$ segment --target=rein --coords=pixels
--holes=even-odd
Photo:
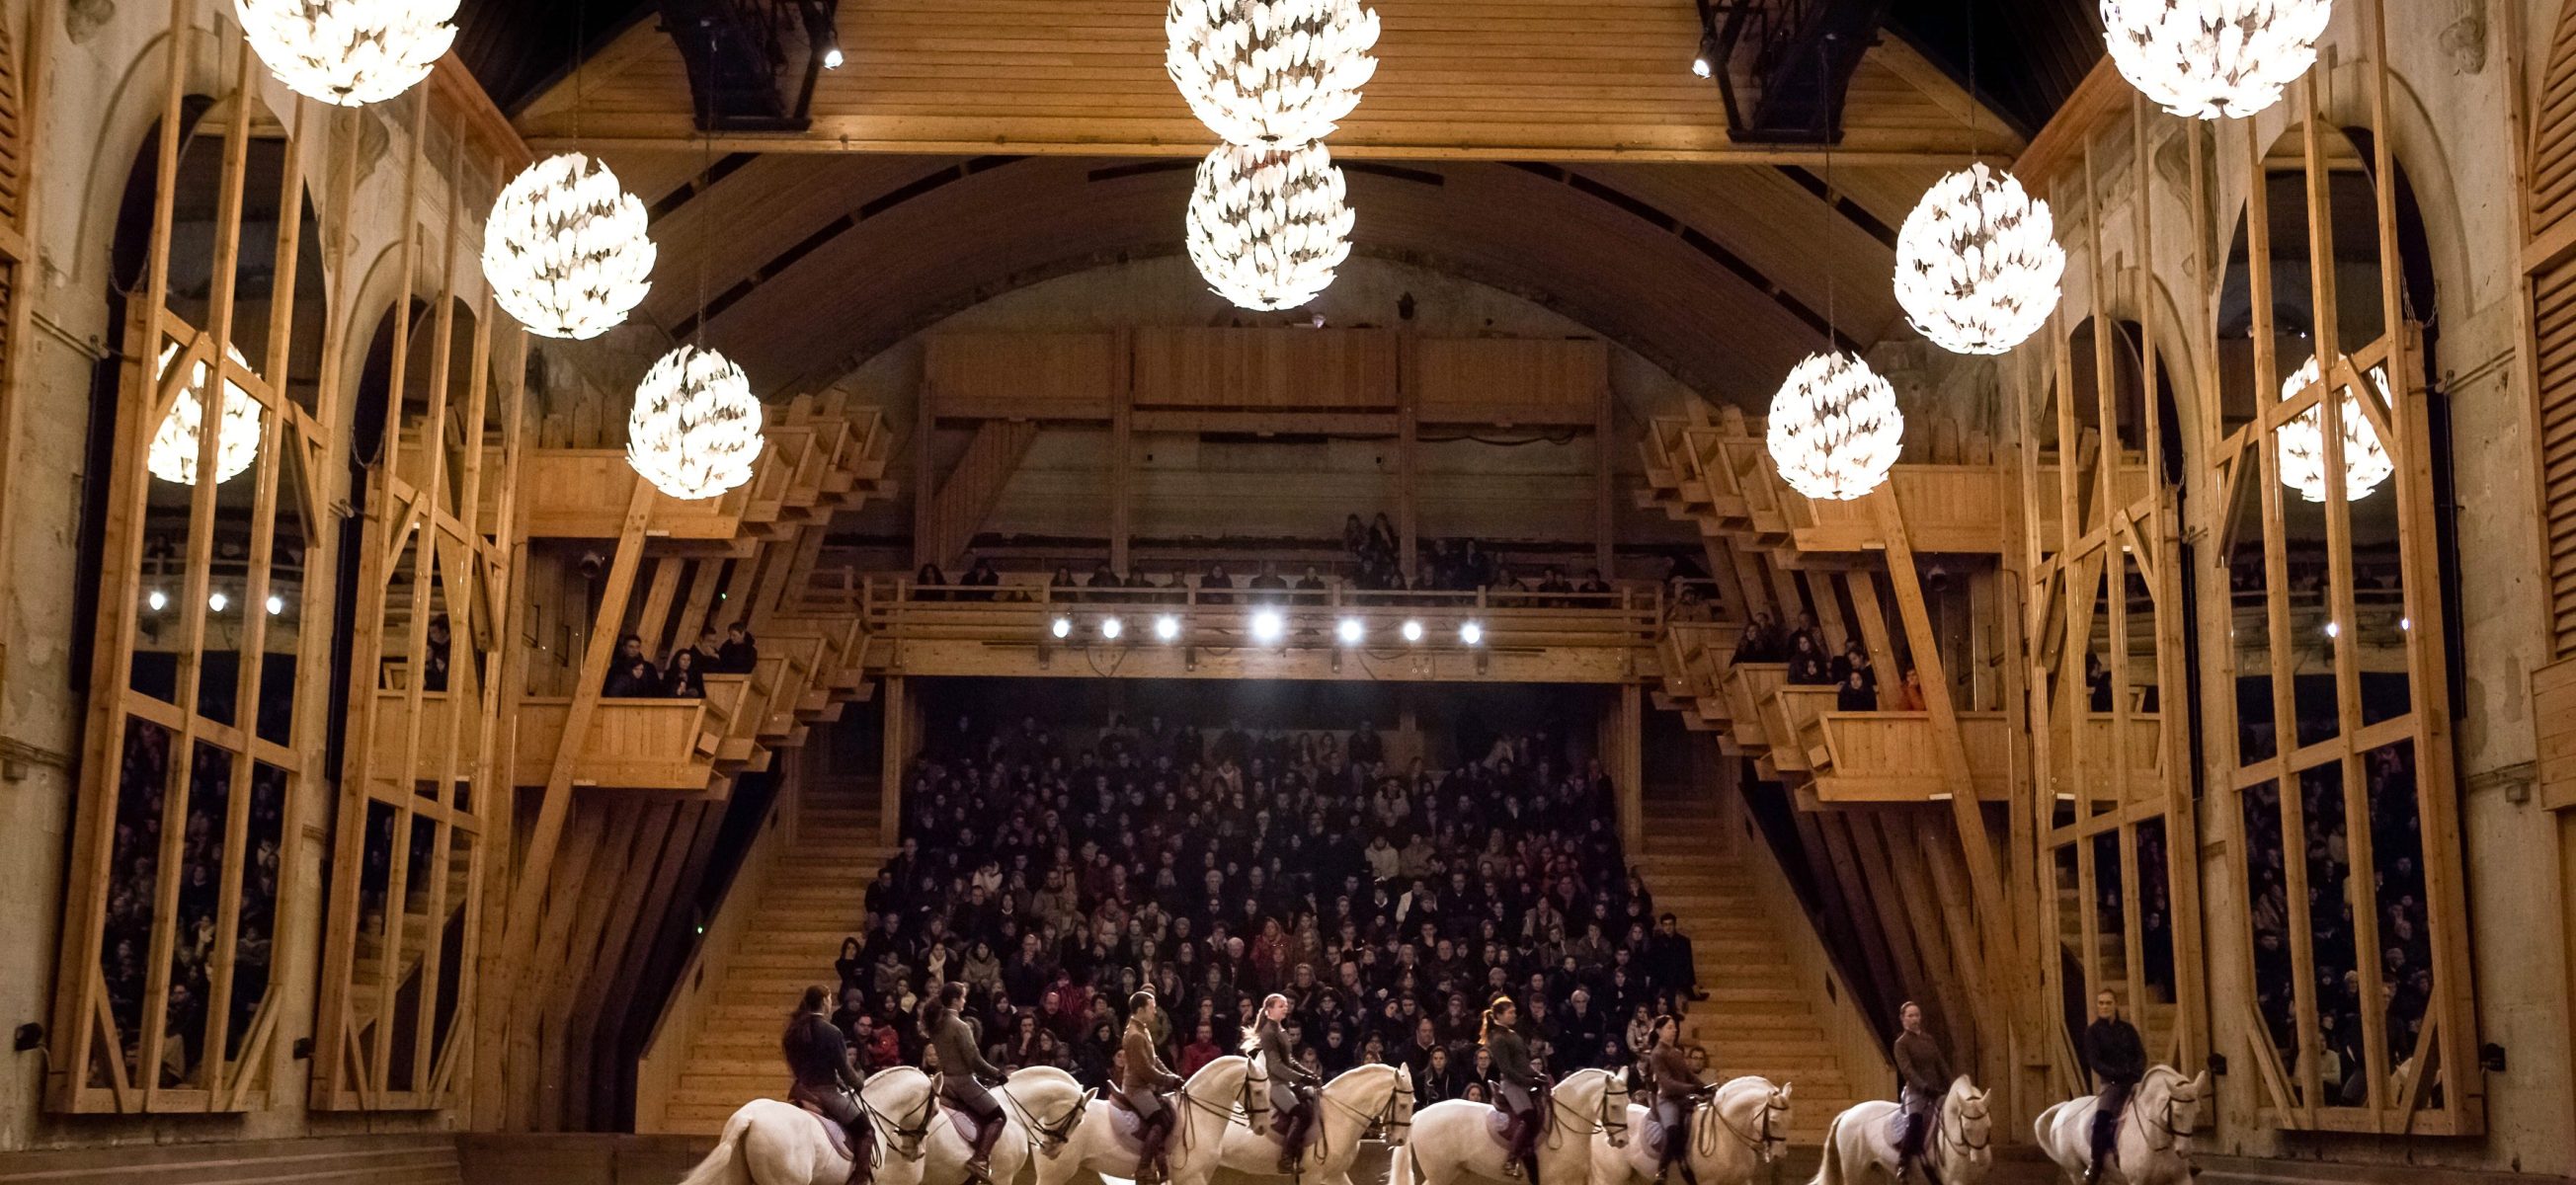
[[[1767,1164],[1777,1157],[1774,1145],[1785,1144],[1786,1138],[1774,1131],[1774,1115],[1787,1107],[1777,1104],[1778,1092],[1776,1088],[1763,1098],[1759,1126],[1750,1133],[1738,1129],[1714,1101],[1716,1086],[1710,1087],[1711,1101],[1706,1109],[1715,1117],[1716,1125],[1755,1153],[1760,1161]]]
[[[919,1161],[926,1153],[926,1136],[936,1115],[936,1090],[926,1090],[919,1106],[913,1113],[913,1123],[909,1126],[894,1122],[866,1099],[863,1091],[851,1092],[872,1123],[888,1129],[899,1139],[888,1139],[887,1144],[895,1154],[908,1161]]]
[[[2152,1121],[2147,1118],[2145,1109],[2132,1105],[2130,1109],[2139,1112],[2138,1123],[2148,1150],[2152,1152],[2169,1152],[2175,1150],[2181,1140],[2196,1135],[2197,1123],[2188,1128],[2178,1128],[2173,1119],[2179,1103],[2168,1081],[2161,1116]],[[2143,1134],[2151,1122],[2165,1134],[2166,1142],[2159,1145],[2151,1138]]]
[[[1970,1154],[1988,1151],[1992,1144],[1991,1126],[1985,1141],[1974,1144],[1966,1143],[1966,1117],[1957,1113],[1957,1108],[1946,1105],[1942,1108],[1936,1134],[1942,1144]],[[1954,1136],[1952,1132],[1955,1118],[1958,1134]]]
[[[1080,1120],[1083,1110],[1078,1106],[1071,1109],[1051,1125],[1039,1119],[1031,1109],[1015,1095],[1007,1082],[994,1092],[1004,1099],[1028,1133],[1027,1142],[1032,1151],[1054,1156],[1068,1142],[1070,1133]]]

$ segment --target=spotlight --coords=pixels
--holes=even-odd
[[[2401,617],[2400,625],[2402,631],[2411,631],[2411,617]]]
[[[285,603],[282,597],[276,594],[270,594],[265,601],[265,607],[268,614],[272,616],[281,615],[285,607]]]
[[[154,589],[148,592],[146,599],[147,606],[151,611],[159,612],[165,609],[168,603],[168,598],[164,590]]]
[[[1181,621],[1174,615],[1166,614],[1157,618],[1154,625],[1154,633],[1158,640],[1168,643],[1177,640],[1181,632]]]
[[[1718,49],[1715,33],[1704,30],[1696,53],[1691,63],[1691,71],[1697,77],[1704,79],[1713,77],[1718,57]]]
[[[1057,639],[1063,639],[1068,638],[1074,626],[1070,617],[1059,615],[1053,619],[1050,625],[1050,634]]]
[[[1409,643],[1417,643],[1421,641],[1425,632],[1422,623],[1418,620],[1407,620],[1401,624],[1400,632],[1404,640]]]
[[[1460,625],[1458,633],[1460,641],[1465,645],[1472,646],[1480,645],[1483,639],[1483,630],[1480,624],[1472,620],[1464,622]]]
[[[213,611],[219,613],[225,611],[229,603],[228,596],[219,590],[210,594],[208,601],[209,608]]]
[[[2324,628],[2325,635],[2329,638],[2339,638],[2340,634],[2339,622],[2329,621]]]
[[[1250,620],[1251,634],[1256,641],[1266,644],[1277,642],[1284,633],[1285,623],[1281,614],[1274,610],[1265,609],[1255,613]]]
[[[828,47],[823,58],[824,68],[828,70],[836,70],[844,64],[845,58],[842,50],[836,43]]]
[[[1105,617],[1100,624],[1100,633],[1103,638],[1109,640],[1116,640],[1123,634],[1123,624],[1118,617]]]
[[[1358,645],[1365,639],[1366,631],[1365,625],[1359,618],[1342,618],[1337,626],[1337,636],[1344,645]]]

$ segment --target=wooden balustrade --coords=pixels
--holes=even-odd
[[[1939,741],[1929,712],[1855,712],[1825,711],[1818,714],[1801,755],[1808,761],[1814,779],[1807,789],[1820,804],[1915,803],[1945,800],[1956,791],[1939,767],[1924,758]],[[1981,800],[2004,801],[2009,794],[2012,735],[2009,719],[2002,712],[1959,712],[1958,725],[1976,794]]]
[[[1704,534],[1726,536],[1756,548],[1773,551],[1784,566],[1804,566],[1800,557],[1882,551],[1887,545],[1885,522],[1870,501],[1838,502],[1805,498],[1781,480],[1763,439],[1744,427],[1659,420],[1642,445],[1648,484],[1639,503],[1682,520],[1697,520]],[[1992,464],[1899,464],[1890,471],[1887,488],[1902,508],[1914,551],[2000,555],[2017,489],[2001,466]]]

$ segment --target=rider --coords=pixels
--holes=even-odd
[[[2084,1061],[2097,1082],[2098,1098],[2091,1134],[2091,1159],[2084,1179],[2085,1185],[2095,1185],[2102,1174],[2106,1163],[2115,1150],[2120,1116],[2146,1069],[2146,1055],[2138,1030],[2120,1015],[2118,997],[2106,987],[2096,997],[2097,1018],[2087,1029],[2084,1042]]]
[[[1941,1046],[1924,1030],[1922,1008],[1909,1000],[1899,1009],[1902,1031],[1893,1044],[1892,1058],[1900,1080],[1900,1100],[1905,1118],[1904,1132],[1899,1147],[1898,1181],[1905,1181],[1908,1169],[1920,1158],[1933,1120],[1952,1078]]]
[[[1271,1105],[1281,1142],[1280,1172],[1296,1173],[1311,1120],[1317,1076],[1296,1060],[1285,1032],[1284,1020],[1291,1006],[1285,994],[1273,993],[1264,999],[1254,1030],[1244,1037],[1243,1053],[1259,1056],[1270,1085]]]
[[[1689,1058],[1679,1042],[1677,1018],[1667,1013],[1653,1022],[1646,1059],[1655,1093],[1655,1116],[1664,1140],[1658,1154],[1656,1179],[1659,1185],[1666,1180],[1671,1168],[1678,1164],[1688,1185],[1697,1185],[1695,1174],[1686,1157],[1690,1115],[1704,1088],[1700,1077],[1690,1067]]]
[[[1153,1030],[1159,1011],[1156,998],[1150,990],[1139,990],[1130,997],[1130,1015],[1123,1035],[1123,1067],[1120,1090],[1139,1122],[1138,1185],[1154,1185],[1167,1179],[1166,1144],[1177,1117],[1164,1100],[1163,1093],[1180,1086],[1183,1080],[1159,1059]]]
[[[992,1181],[990,1161],[992,1150],[1005,1126],[1003,1109],[980,1079],[1002,1079],[1004,1075],[981,1056],[979,1034],[962,1012],[966,994],[965,984],[951,981],[943,986],[924,1018],[923,1031],[936,1054],[940,1080],[939,1098],[971,1117],[976,1128],[966,1169],[971,1176],[988,1183]]]
[[[842,1127],[853,1157],[847,1185],[865,1185],[872,1173],[873,1132],[858,1101],[862,1080],[852,1064],[843,1036],[829,1023],[824,1010],[829,995],[823,986],[808,987],[795,1011],[790,1016],[782,1035],[782,1053],[793,1077],[788,1096],[790,1101],[807,1107]]]
[[[1516,1029],[1517,1005],[1507,996],[1498,995],[1492,1000],[1482,1017],[1481,1040],[1492,1064],[1496,1081],[1494,1105],[1510,1118],[1506,1126],[1509,1153],[1505,1171],[1513,1177],[1537,1181],[1536,1143],[1540,1128],[1539,1099],[1541,1079],[1533,1067],[1527,1042]]]

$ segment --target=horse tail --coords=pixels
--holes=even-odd
[[[749,1124],[738,1115],[729,1120],[715,1148],[682,1179],[679,1185],[754,1185],[741,1145]]]
[[[1810,1185],[1842,1185],[1841,1157],[1839,1147],[1841,1133],[1847,1114],[1837,1114],[1830,1123],[1822,1145],[1818,1172]]]

